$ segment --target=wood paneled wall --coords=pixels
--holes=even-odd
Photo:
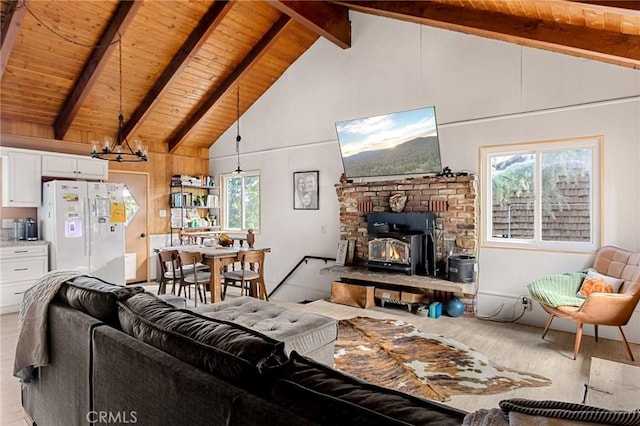
[[[149,173],[150,178],[149,199],[149,234],[161,234],[169,232],[169,186],[171,176],[175,174],[200,175],[205,175],[209,174],[208,150],[189,147],[180,148],[176,154],[168,154],[167,144],[144,140],[150,147],[149,161],[145,163],[119,163],[111,162],[109,166],[110,170],[132,171]],[[89,155],[91,147],[90,140],[95,139],[101,140],[103,135],[97,135],[90,132],[69,132],[69,140],[61,141],[53,139],[53,127],[4,119],[1,123],[1,131],[0,144],[4,146],[81,155]],[[5,217],[5,213],[12,213],[5,218],[31,216],[34,209],[23,208],[0,209],[0,217]],[[167,210],[167,217],[159,217],[159,210]]]

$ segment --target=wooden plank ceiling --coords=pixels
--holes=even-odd
[[[321,36],[343,49],[349,48],[352,39],[348,9],[423,24],[640,69],[640,2],[620,1],[510,0],[358,1],[229,1],[195,0],[191,1],[43,0],[2,0],[1,95],[1,118],[50,126],[57,139],[87,142],[116,134],[120,99],[128,139],[141,138],[156,152],[180,152],[181,147],[207,148],[236,121],[236,95],[240,89],[240,114],[249,107]]]

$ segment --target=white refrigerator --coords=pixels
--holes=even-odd
[[[125,285],[125,210],[123,200],[123,184],[55,180],[43,183],[42,204],[38,211],[42,232],[42,238],[49,242],[49,270],[76,270],[84,274],[91,275],[113,284]]]

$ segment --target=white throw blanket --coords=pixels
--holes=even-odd
[[[19,378],[22,383],[30,383],[34,378],[34,372],[37,367],[47,365],[49,361],[49,354],[47,340],[48,308],[50,303],[56,295],[61,285],[65,282],[81,275],[78,271],[59,270],[49,272],[38,279],[34,285],[25,291],[19,315],[18,330],[18,337],[14,365],[14,376]]]

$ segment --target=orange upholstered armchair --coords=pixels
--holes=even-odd
[[[628,323],[640,298],[640,253],[635,253],[612,246],[604,246],[598,252],[592,268],[599,273],[607,276],[621,279],[622,283],[617,293],[605,293],[595,292],[589,295],[580,306],[573,306],[563,305],[553,306],[535,297],[530,284],[529,289],[535,299],[539,301],[544,310],[550,314],[542,338],[546,335],[554,318],[557,317],[578,323],[574,351],[574,359],[576,359],[580,347],[584,324],[593,324],[596,342],[598,338],[598,325],[616,326],[631,360],[635,360],[621,326]],[[571,291],[576,292],[575,286]]]

